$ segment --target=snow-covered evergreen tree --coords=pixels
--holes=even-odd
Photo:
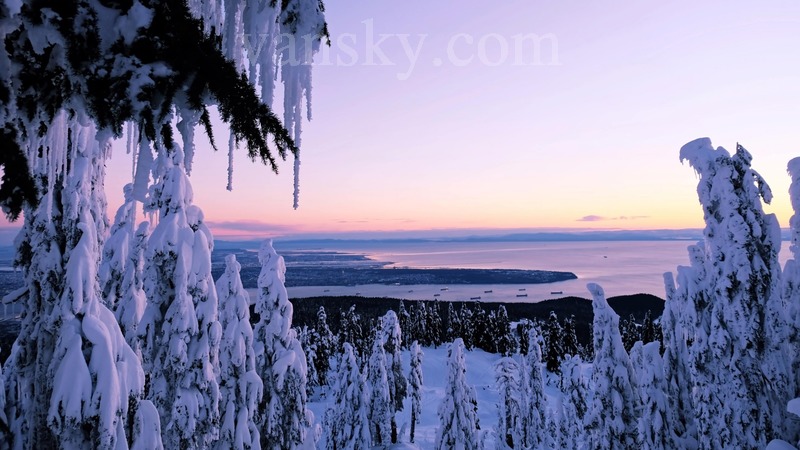
[[[412,317],[408,310],[407,310],[405,306],[405,302],[401,300],[399,305],[398,312],[398,319],[400,323],[401,333],[404,338],[404,348],[408,348],[410,344],[414,339],[412,327]]]
[[[448,347],[447,378],[443,400],[438,409],[440,424],[437,434],[435,449],[440,450],[480,450],[484,447],[477,412],[477,400],[474,387],[468,384],[466,378],[466,365],[463,342],[459,337]]]
[[[672,441],[677,447],[691,449],[697,447],[697,438],[695,424],[695,410],[692,393],[694,382],[690,368],[692,362],[688,340],[695,321],[686,312],[690,285],[696,287],[698,280],[690,280],[696,274],[692,267],[678,267],[678,278],[683,291],[677,292],[672,273],[665,273],[666,301],[661,321],[664,352],[662,356],[667,407],[666,411],[668,418],[667,423]],[[697,252],[696,263],[701,266],[702,260],[699,256],[702,252],[698,246],[691,246],[690,254]]]
[[[496,429],[497,441],[497,450],[520,448],[524,445],[523,438],[523,405],[521,377],[522,370],[519,364],[513,359],[509,357],[504,357],[495,364],[495,379],[499,395],[498,404],[498,424]]]
[[[317,382],[319,386],[324,386],[328,384],[327,376],[330,369],[330,361],[333,356],[337,348],[337,341],[328,324],[326,311],[321,305],[317,313],[315,347],[314,357],[308,360],[313,360],[317,376]]]
[[[475,328],[474,315],[472,310],[465,301],[460,308],[459,315],[461,322],[461,337],[464,343],[466,349],[470,350],[474,348],[475,344]]]
[[[379,335],[373,342],[372,352],[369,359],[367,370],[367,381],[369,388],[369,397],[367,414],[373,445],[383,446],[391,444],[391,419],[394,414],[394,407],[391,402],[389,381],[387,375],[387,360],[384,348]],[[375,331],[380,334],[380,329]]]
[[[783,273],[783,292],[782,296],[786,304],[789,327],[789,338],[791,365],[790,369],[791,373],[789,380],[793,385],[793,396],[800,396],[800,158],[793,158],[786,167],[791,179],[790,192],[790,199],[794,213],[790,220],[791,242],[790,248],[791,256],[786,262]],[[785,438],[793,442],[800,439],[800,423],[795,418]]]
[[[128,271],[127,266],[131,263],[129,254],[132,248],[135,222],[135,201],[133,197],[133,184],[126,184],[123,189],[124,201],[117,211],[109,237],[105,242],[98,274],[100,282],[102,300],[109,309],[116,312],[118,303],[126,292],[123,287],[125,275]]]
[[[403,402],[407,395],[407,389],[408,383],[403,373],[401,352],[402,340],[400,325],[396,313],[390,309],[381,319],[380,330],[381,335],[380,340],[384,348],[387,366],[386,371],[390,403],[392,409],[391,416],[391,443],[397,443],[397,428],[395,416],[403,409]]]
[[[219,410],[218,363],[221,328],[218,318],[218,301],[211,272],[211,254],[214,239],[204,222],[202,211],[192,204],[193,198],[191,185],[183,167],[184,156],[175,143],[171,152],[160,143],[158,164],[162,171],[151,191],[149,208],[159,214],[159,220],[149,239],[146,260],[145,285],[148,301],[138,332],[143,338],[143,363],[148,375],[147,396],[157,408],[161,417],[164,445],[169,448],[207,448],[219,438]]]
[[[681,447],[673,441],[672,426],[669,422],[671,418],[667,411],[668,406],[667,402],[662,358],[660,354],[660,342],[651,342],[641,347],[641,364],[637,369],[639,388],[641,398],[642,412],[639,421],[639,442],[642,450],[667,450]]]
[[[528,352],[523,361],[522,368],[523,372],[521,397],[523,402],[522,409],[524,414],[522,422],[522,445],[527,448],[539,448],[544,444],[546,423],[545,422],[545,401],[542,368],[542,354],[541,349],[542,339],[535,324],[531,324],[528,333]]]
[[[422,363],[423,353],[418,341],[414,341],[411,346],[410,353],[410,371],[408,379],[409,383],[411,403],[410,442],[414,444],[416,426],[420,421],[422,401],[422,392],[423,380]]]
[[[560,387],[563,394],[562,399],[562,420],[560,430],[560,435],[561,448],[579,449],[583,448],[585,440],[584,418],[587,411],[588,395],[582,372],[582,359],[577,356],[570,356],[561,361]]]
[[[296,151],[301,109],[310,89],[310,58],[326,33],[321,0],[291,0],[244,10],[244,1],[166,0],[155,2],[56,2],[52,4],[26,0],[0,3],[0,32],[5,43],[0,48],[0,138],[3,150],[0,201],[6,214],[15,220],[24,209],[26,224],[18,240],[18,260],[26,279],[27,297],[21,333],[8,365],[7,389],[12,395],[9,420],[16,447],[24,448],[125,446],[123,417],[142,377],[140,363],[124,339],[113,315],[102,303],[98,266],[108,226],[103,186],[109,138],[121,135],[125,123],[135,123],[137,170],[132,196],[144,201],[151,173],[159,184],[165,174],[164,157],[153,167],[151,142],[172,154],[172,116],[177,113],[184,144],[184,166],[191,168],[193,126],[200,122],[211,129],[207,105],[216,104],[224,121],[231,124],[232,142],[245,142],[252,158],[258,157],[275,168],[275,158],[266,141],[271,134],[279,157]],[[241,72],[242,52],[222,52],[216,37],[223,36],[226,43],[241,41],[246,33],[240,25],[255,18],[254,10],[276,12],[280,19],[276,26],[283,39],[306,37],[310,48],[293,68],[282,71],[292,133],[284,127]],[[255,67],[272,67],[278,50],[273,47],[268,51],[247,58]],[[191,280],[192,294],[203,298],[205,279]],[[266,89],[274,85],[274,76],[249,77]],[[192,409],[199,399],[182,398],[174,407]],[[104,277],[116,292],[126,278]],[[171,301],[158,300],[165,309],[150,317],[163,320]],[[69,372],[72,381],[68,387],[61,376]],[[221,20],[239,16],[234,10],[243,11],[242,20]],[[198,382],[215,375],[205,366],[207,371]],[[206,349],[188,349],[191,357]],[[282,48],[279,61],[290,57]],[[175,339],[176,347],[192,345]],[[185,354],[184,349],[173,347],[174,354]],[[114,251],[115,262],[126,262]],[[152,201],[166,200],[157,194]],[[226,50],[242,46],[226,45]]]
[[[638,448],[638,409],[640,404],[635,385],[635,374],[627,354],[623,346],[619,330],[619,317],[607,303],[602,287],[591,283],[587,286],[593,297],[594,322],[593,320],[594,335],[593,339],[595,355],[591,380],[593,390],[591,403],[585,418],[585,425],[588,433],[587,442],[590,448],[600,450],[618,450]]]
[[[142,344],[137,330],[143,316],[147,301],[144,289],[144,262],[146,247],[150,234],[150,222],[142,222],[138,227],[131,241],[131,247],[128,253],[128,262],[125,266],[122,284],[122,295],[116,306],[115,315],[127,342],[136,353],[140,355]]]
[[[505,305],[500,305],[497,310],[495,317],[495,348],[496,352],[504,356],[509,356],[515,352],[516,352],[516,342],[513,336],[510,323]]]
[[[752,156],[740,144],[732,156],[723,148],[714,149],[707,137],[685,144],[680,151],[681,160],[688,161],[700,177],[697,190],[705,221],[703,262],[706,276],[698,283],[700,293],[689,291],[695,308],[696,324],[691,346],[696,398],[698,439],[700,448],[762,448],[773,438],[782,437],[786,420],[785,403],[790,385],[786,364],[788,353],[783,300],[781,296],[778,252],[780,245],[780,231],[775,215],[763,213],[761,201],[770,202],[773,195],[763,178],[751,168]]]
[[[563,352],[562,359],[571,356],[577,356],[580,352],[580,344],[577,338],[575,322],[575,317],[573,315],[565,319],[563,327],[562,350]]]
[[[233,254],[225,257],[226,270],[217,281],[216,286],[220,309],[220,320],[223,332],[220,344],[220,375],[219,379],[220,395],[220,435],[216,447],[220,449],[260,449],[260,434],[255,422],[256,409],[263,394],[263,384],[255,369],[255,356],[253,348],[253,331],[250,322],[249,295],[242,285],[240,274],[241,267]]]
[[[455,310],[453,303],[449,301],[447,309],[447,329],[444,336],[445,341],[452,342],[455,338],[461,337],[462,329],[462,325],[459,317]]]
[[[351,343],[344,343],[344,351],[338,364],[335,383],[333,387],[333,402],[326,415],[326,427],[327,433],[326,450],[365,450],[371,448],[371,438],[367,412],[368,397],[366,389],[365,378],[361,372],[352,347]]]
[[[363,356],[365,352],[363,346],[364,340],[362,336],[361,317],[355,309],[355,305],[351,305],[349,309],[341,312],[339,332],[339,342],[343,349],[343,343],[350,343],[355,351],[357,356]]]
[[[285,286],[285,263],[283,257],[278,255],[274,249],[271,240],[266,240],[261,245],[259,256],[262,268],[258,278],[258,295],[255,308],[260,318],[254,329],[256,369],[264,384],[264,395],[258,408],[257,423],[261,433],[261,448],[265,450],[290,449],[299,447],[315,436],[306,432],[313,421],[313,415],[306,407],[307,364],[305,355],[291,326],[293,311]]]
[[[564,333],[561,325],[555,312],[551,311],[547,320],[542,327],[542,336],[544,343],[543,359],[546,363],[547,370],[553,373],[558,373],[561,358],[565,355],[562,343]]]
[[[13,448],[110,448],[127,444],[126,423],[129,400],[140,395],[145,377],[138,359],[123,337],[114,315],[101,301],[97,273],[107,220],[105,214],[105,198],[101,188],[108,150],[106,134],[98,133],[82,107],[68,112],[57,106],[54,117],[41,116],[43,128],[27,136],[23,145],[39,196],[37,201],[26,200],[25,225],[16,240],[18,252],[16,264],[22,269],[26,290],[20,333],[5,366],[6,410]],[[64,61],[56,57],[50,62],[55,66]],[[4,142],[4,152],[13,152],[11,148]],[[49,19],[41,27],[53,26]],[[64,50],[60,43],[56,53]]]

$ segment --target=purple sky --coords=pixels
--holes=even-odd
[[[692,169],[679,163],[678,150],[685,142],[704,136],[732,151],[738,140],[754,154],[754,168],[767,178],[776,195],[773,208],[784,227],[790,215],[785,166],[800,150],[800,1],[613,2],[527,1],[490,2],[349,0],[326,2],[333,47],[318,55],[314,74],[313,121],[304,125],[300,210],[292,211],[291,162],[282,163],[279,176],[237,154],[234,192],[226,192],[226,154],[214,154],[201,139],[193,180],[196,204],[203,208],[217,236],[470,228],[615,228],[638,229],[702,227],[702,216],[695,194],[696,179]],[[131,168],[121,142],[110,165],[107,186],[112,218]],[[216,136],[219,143],[227,142],[221,126]]]

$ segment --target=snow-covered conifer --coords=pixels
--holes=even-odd
[[[128,184],[123,187],[124,201],[117,211],[109,237],[105,242],[98,274],[100,281],[102,300],[110,310],[116,311],[118,302],[126,292],[123,286],[127,268],[131,261],[129,256],[132,246],[135,222],[135,201],[133,197],[133,184]]]
[[[543,358],[546,363],[547,370],[553,373],[557,373],[559,369],[561,359],[564,355],[563,342],[564,333],[561,325],[555,312],[551,310],[548,320],[542,325],[542,337],[544,341]]]
[[[463,341],[459,337],[448,347],[447,378],[443,400],[439,407],[438,412],[440,423],[434,449],[439,450],[481,450],[483,446],[477,410],[477,401],[475,389],[467,383]]]
[[[528,352],[523,361],[522,370],[523,370],[521,395],[523,400],[522,410],[524,414],[522,424],[522,430],[523,446],[530,448],[539,448],[544,444],[545,432],[545,401],[542,368],[542,357],[541,348],[542,340],[536,325],[531,324],[528,334]]]
[[[261,432],[261,448],[265,450],[288,450],[299,447],[315,436],[306,432],[313,421],[313,415],[306,407],[307,364],[305,355],[291,326],[293,311],[285,286],[285,263],[283,257],[278,255],[274,249],[271,240],[266,240],[261,245],[259,256],[262,268],[258,278],[258,295],[255,308],[260,318],[254,330],[256,369],[264,384],[264,394],[258,409],[257,423]]]
[[[142,319],[147,301],[144,289],[144,262],[146,246],[150,235],[150,223],[142,222],[138,227],[133,237],[128,255],[128,262],[125,266],[122,284],[122,295],[116,305],[115,315],[127,342],[137,354],[141,353],[141,342],[138,332],[138,326]]]
[[[636,392],[635,375],[627,353],[623,346],[619,330],[619,317],[607,303],[602,288],[591,282],[587,287],[593,296],[594,322],[593,320],[595,357],[592,372],[591,385],[593,389],[592,400],[585,421],[588,435],[587,442],[590,448],[601,450],[619,450],[637,448],[639,399]]]
[[[750,167],[752,156],[740,144],[732,156],[723,148],[714,149],[707,137],[685,144],[680,151],[681,160],[688,161],[700,177],[697,190],[705,219],[703,263],[706,273],[698,285],[700,293],[689,291],[695,308],[696,324],[691,346],[696,398],[698,439],[700,447],[763,448],[773,437],[782,437],[786,420],[785,403],[790,386],[786,364],[788,354],[783,300],[781,296],[778,252],[780,245],[780,230],[775,215],[764,213],[760,200],[770,203],[772,194],[764,179]]]
[[[255,421],[256,408],[263,394],[263,384],[255,369],[255,357],[253,347],[253,332],[250,322],[249,295],[242,285],[240,274],[240,265],[233,254],[225,257],[226,266],[225,271],[217,281],[216,286],[220,309],[220,320],[223,332],[220,344],[220,375],[219,379],[220,395],[220,435],[216,447],[220,449],[247,449],[260,448],[260,436]]]
[[[576,355],[563,359],[561,366],[560,387],[565,396],[569,398],[569,402],[574,406],[578,421],[576,425],[582,427],[583,421],[588,408],[588,395],[585,381],[582,372],[582,359]]]
[[[367,407],[368,401],[365,378],[361,372],[352,347],[351,343],[344,343],[344,351],[338,364],[335,383],[333,387],[333,402],[326,415],[326,427],[327,433],[326,450],[365,450],[371,448],[370,428],[367,416]]]
[[[422,391],[423,381],[422,363],[423,353],[418,341],[414,341],[411,346],[410,353],[410,364],[409,383],[411,402],[410,442],[414,444],[415,438],[415,433],[416,425],[420,422],[422,399]]]
[[[447,329],[444,337],[445,341],[451,342],[455,339],[461,336],[462,329],[462,325],[459,317],[455,310],[452,302],[449,302],[447,309]]]
[[[391,443],[397,443],[397,428],[395,415],[403,409],[403,402],[407,395],[407,387],[408,383],[403,373],[401,353],[402,339],[400,325],[396,313],[390,309],[381,319],[380,328],[380,340],[383,346],[387,365],[386,372],[391,409]]]
[[[642,411],[639,423],[639,442],[643,450],[663,450],[679,448],[673,440],[672,427],[669,422],[671,417],[667,413],[668,406],[666,396],[662,357],[660,353],[660,342],[651,342],[641,347],[641,365],[637,367],[639,388],[641,399]]]
[[[500,305],[495,315],[495,348],[496,352],[504,356],[509,356],[516,351],[516,342],[512,333],[507,311],[504,305]]]
[[[472,310],[465,301],[460,308],[459,315],[461,322],[461,339],[462,337],[466,349],[471,350],[475,345],[475,330],[474,315]]]
[[[363,356],[365,352],[364,351],[363,344],[364,340],[362,336],[361,317],[355,309],[355,305],[351,305],[349,309],[341,312],[339,332],[339,340],[341,347],[346,342],[351,344],[357,356]]]
[[[315,368],[317,375],[317,382],[319,386],[324,386],[328,384],[327,375],[330,368],[330,361],[333,356],[337,348],[337,341],[328,324],[326,311],[321,305],[317,313],[315,348],[315,353],[313,358],[309,357],[309,362],[313,359]]]
[[[82,106],[68,112],[56,107],[55,116],[41,118],[47,127],[27,136],[23,148],[27,149],[28,167],[35,180],[39,201],[26,203],[25,224],[16,241],[18,252],[16,264],[22,269],[26,290],[20,333],[4,369],[7,418],[14,448],[111,448],[127,445],[126,424],[129,399],[138,397],[142,391],[144,375],[138,359],[123,337],[113,313],[102,303],[97,274],[106,223],[104,194],[101,189],[108,149],[106,135],[97,132]],[[56,57],[50,62],[57,66],[61,60]],[[41,27],[53,26],[49,21]]]
[[[666,399],[667,404],[666,411],[668,417],[667,424],[673,443],[679,448],[696,448],[697,442],[695,423],[695,409],[693,403],[692,391],[694,382],[690,368],[692,361],[687,340],[694,325],[686,311],[689,293],[688,289],[689,285],[698,286],[690,279],[696,274],[691,267],[678,267],[678,277],[682,290],[678,293],[671,273],[664,273],[666,300],[661,322],[664,352],[662,356]],[[700,253],[699,246],[690,247]],[[688,329],[685,325],[687,321],[691,324]],[[701,259],[697,258],[697,263],[701,263]]]
[[[497,441],[497,450],[520,448],[524,445],[522,431],[523,423],[523,400],[521,396],[521,380],[522,370],[515,360],[509,357],[504,357],[495,364],[495,379],[499,395],[498,404],[498,424],[496,429]]]
[[[387,360],[384,348],[379,335],[373,342],[372,352],[367,366],[367,380],[369,388],[369,398],[367,415],[370,428],[373,446],[389,445],[391,441],[391,419],[394,414],[394,408],[390,398],[390,388],[386,370]],[[380,333],[380,329],[375,331]]]
[[[145,285],[148,301],[138,332],[143,338],[143,363],[148,374],[147,398],[153,402],[160,414],[165,448],[208,448],[219,438],[219,389],[218,385],[220,326],[218,319],[218,302],[211,271],[211,254],[214,239],[204,222],[202,211],[192,204],[193,198],[191,185],[183,167],[183,154],[175,143],[169,152],[162,144],[158,144],[160,174],[151,190],[148,208],[159,214],[159,220],[149,239],[146,260]]]
[[[427,341],[436,348],[443,343],[442,336],[443,330],[443,324],[441,316],[440,305],[438,302],[429,302],[426,308],[427,315],[426,320],[426,327]]]
[[[401,300],[399,305],[398,312],[398,319],[400,323],[401,333],[404,339],[404,348],[409,348],[410,344],[414,339],[412,333],[413,333],[412,326],[412,319],[411,315],[405,306],[405,302]]]

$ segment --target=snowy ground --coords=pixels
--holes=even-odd
[[[416,446],[407,444],[410,415],[410,403],[407,398],[404,410],[397,415],[398,426],[403,432],[401,439],[403,444],[390,447],[394,449],[433,449],[439,424],[437,412],[442,399],[446,377],[447,344],[436,348],[424,348],[423,367],[424,380],[422,414],[416,430]],[[484,435],[486,448],[494,448],[494,429],[497,422],[497,406],[498,396],[494,379],[494,365],[502,356],[480,350],[466,351],[467,380],[475,388],[478,401],[478,411],[481,429]],[[328,399],[314,398],[310,405],[317,421],[321,421],[329,404]],[[551,387],[546,387],[545,392],[550,403],[560,400],[560,391]],[[405,351],[402,356],[406,375],[409,369],[409,352]],[[325,438],[324,433],[318,444],[319,449],[325,449]],[[545,379],[548,379],[549,374],[545,374]]]

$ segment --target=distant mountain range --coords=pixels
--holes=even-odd
[[[698,241],[702,239],[702,229],[686,229],[674,230],[667,230],[612,230],[590,231],[559,231],[521,232],[506,234],[479,234],[459,236],[417,237],[392,237],[390,233],[382,233],[379,238],[368,234],[362,236],[346,235],[339,237],[288,237],[275,239],[276,246],[296,244],[356,243],[363,242],[377,243],[382,242],[402,243],[437,242],[564,242],[609,241],[655,241],[678,240]],[[261,240],[249,240],[237,241],[215,240],[215,249],[225,249],[258,248]],[[790,238],[789,229],[782,230],[782,239],[786,240]]]

